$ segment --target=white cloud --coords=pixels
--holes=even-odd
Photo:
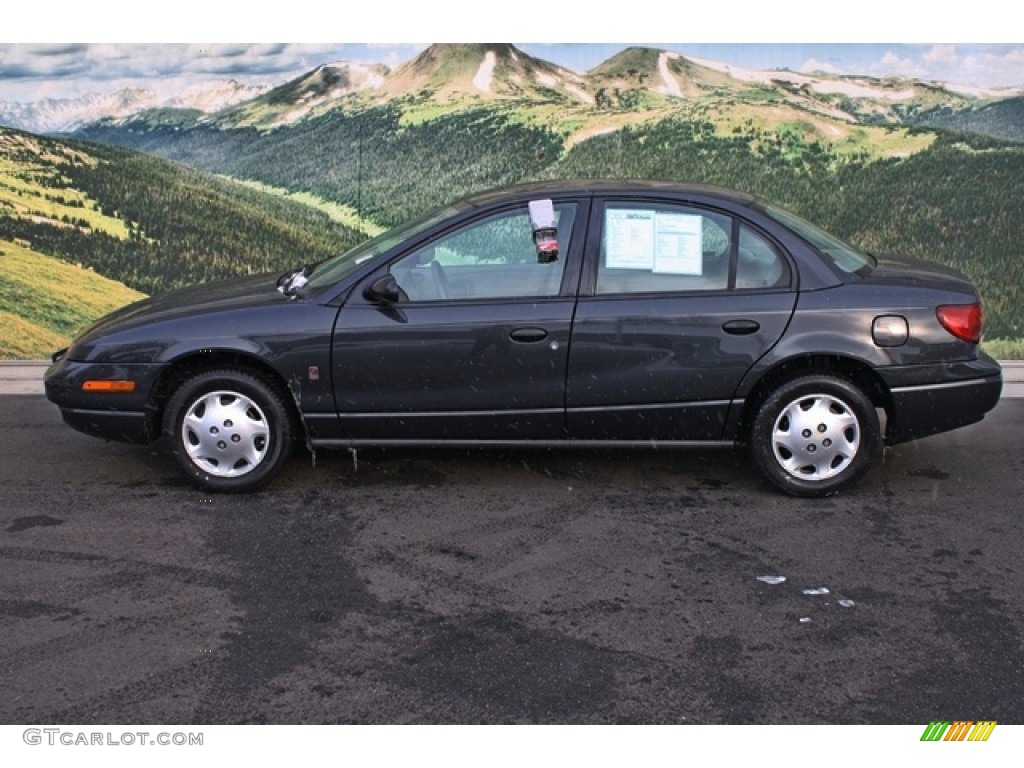
[[[968,84],[992,86],[1024,86],[1024,48],[1015,47],[1004,50],[1000,49],[994,51],[981,49],[963,56],[958,65],[959,80],[953,75],[949,79]]]
[[[1013,45],[962,45],[939,44],[926,47],[919,56],[898,55],[891,51],[887,52],[874,64],[869,67],[869,73],[878,76],[896,75],[934,81],[989,88],[1024,85],[1024,47]]]
[[[164,44],[0,45],[0,100],[35,100],[42,95],[72,97],[92,92],[109,92],[124,87],[144,87],[158,91],[165,90],[173,82],[176,86],[214,79],[235,79],[248,84],[278,83],[329,60],[339,59],[340,45],[235,44],[197,43],[193,44]]]
[[[817,72],[822,72],[832,74],[839,74],[840,72],[836,66],[830,62],[812,58],[804,62],[799,71],[806,73]]]
[[[411,44],[393,44],[369,43],[364,46],[371,55],[372,63],[382,63],[392,69],[414,58],[431,45],[421,43]],[[367,62],[367,56],[361,56],[356,60]],[[381,52],[379,56],[372,56],[377,51]]]
[[[927,71],[921,62],[904,56],[902,57],[888,50],[882,57],[871,69],[869,73],[878,76],[897,76],[918,78],[926,75]]]
[[[924,61],[931,65],[955,63],[957,59],[956,45],[944,44],[932,46],[930,50],[924,54]]]

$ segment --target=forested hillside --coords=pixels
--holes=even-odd
[[[1024,147],[976,136],[942,134],[930,148],[909,157],[867,162],[842,157],[820,144],[787,146],[786,140],[761,142],[754,150],[746,135],[723,139],[699,126],[672,120],[645,127],[624,130],[581,143],[547,171],[551,177],[597,177],[613,175],[686,179],[744,190],[791,210],[870,251],[941,261],[964,271],[978,284],[986,304],[988,338],[1024,336],[1024,171]]]
[[[912,122],[924,126],[951,129],[980,134],[1016,142],[1024,142],[1024,97],[1016,97],[966,109],[954,109],[944,106],[923,111],[913,116]]]
[[[384,106],[353,114],[337,112],[263,134],[250,129],[224,131],[203,125],[182,133],[164,129],[136,133],[95,126],[86,134],[93,140],[129,141],[136,148],[227,175],[256,180],[295,191],[301,190],[354,207],[361,215],[383,225],[394,225],[433,206],[443,204],[467,193],[535,177],[559,157],[563,147],[562,137],[549,130],[518,123],[504,110],[481,108],[445,114],[425,123],[403,126],[399,106]]]
[[[36,251],[87,267],[149,295],[191,283],[226,278],[234,275],[276,270],[323,259],[358,242],[364,236],[331,220],[320,211],[154,157],[118,148],[47,139],[0,128],[0,240],[20,241]]]
[[[536,178],[616,177],[663,178],[712,183],[746,191],[788,208],[865,248],[943,261],[966,271],[979,285],[987,305],[989,338],[1024,336],[1024,247],[1019,238],[1024,226],[1024,146],[969,134],[922,132],[916,136],[901,127],[869,127],[875,134],[828,142],[813,125],[790,122],[774,127],[734,118],[727,128],[709,118],[673,116],[627,125],[569,145],[565,133],[539,125],[526,125],[520,108],[495,106],[453,111],[421,123],[402,125],[400,103],[352,114],[338,111],[266,133],[198,127],[188,131],[119,132],[118,137],[187,163],[344,203],[381,224],[391,224],[475,190]],[[882,147],[874,154],[851,147]]]

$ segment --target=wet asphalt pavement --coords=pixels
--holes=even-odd
[[[790,500],[757,478],[739,451],[359,451],[357,468],[347,452],[297,457],[269,490],[258,495],[211,498],[180,481],[172,464],[152,448],[103,443],[64,428],[54,407],[38,396],[0,397],[0,723],[905,723],[955,718],[1024,724],[1024,575],[1021,567],[1024,400],[1004,400],[984,424],[888,450],[882,463],[853,491],[825,501]],[[763,576],[786,576],[778,585],[758,580]]]

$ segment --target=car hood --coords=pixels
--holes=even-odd
[[[276,274],[262,274],[212,283],[195,285],[142,300],[115,311],[101,318],[82,332],[76,339],[76,344],[87,343],[103,335],[126,330],[149,323],[256,306],[287,303],[288,299],[276,290]]]
[[[877,264],[864,278],[865,282],[878,284],[908,286],[966,293],[976,295],[975,287],[964,274],[950,267],[928,261],[875,254]]]

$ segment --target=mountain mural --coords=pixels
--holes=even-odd
[[[225,105],[205,105],[184,98],[73,123],[69,137],[141,151],[333,211],[350,227],[333,242],[347,242],[473,191],[533,179],[580,177],[654,177],[711,183],[747,191],[785,207],[866,248],[941,261],[966,271],[979,285],[986,303],[989,337],[1024,337],[1024,204],[1024,146],[1021,89],[978,90],[940,82],[781,70],[752,70],[650,47],[628,47],[585,73],[576,73],[507,44],[436,44],[400,65],[329,62],[289,81]],[[180,279],[209,279],[200,261],[188,260]],[[136,274],[128,283],[147,292],[155,288]],[[128,174],[135,161],[110,165]]]
[[[215,112],[235,103],[252,99],[265,91],[267,87],[247,86],[232,79],[191,86],[174,95],[163,97],[148,89],[128,88],[108,94],[92,94],[70,99],[47,99],[26,103],[0,101],[0,125],[40,133],[68,132],[89,123],[102,119],[117,119],[126,118],[155,109],[183,110],[192,113],[196,118],[208,113]]]
[[[30,104],[0,104],[0,123],[38,132],[72,131],[92,121],[133,122],[148,110],[159,108],[192,111],[194,120],[228,128],[255,126],[267,129],[317,117],[335,109],[361,109],[396,100],[411,104],[458,105],[516,101],[531,105],[557,104],[583,114],[621,108],[670,106],[674,102],[718,102],[726,99],[781,103],[833,119],[859,124],[936,124],[984,113],[985,120],[974,120],[976,131],[1012,140],[1020,131],[1019,106],[1024,88],[982,89],[896,77],[879,78],[782,70],[751,70],[649,47],[628,47],[582,75],[532,56],[510,44],[434,44],[400,67],[342,61],[326,64],[277,87],[248,88],[232,82],[211,84],[162,101],[149,91],[123,91],[109,96]]]
[[[463,44],[459,45],[435,45],[428,48],[411,61],[397,68],[385,81],[381,92],[391,97],[411,95],[430,98],[440,101],[452,101],[464,98],[518,99],[532,101],[553,99],[562,101],[592,103],[593,98],[586,92],[586,79],[565,68],[531,56],[509,44]]]
[[[292,123],[299,119],[322,113],[336,106],[344,100],[366,91],[374,91],[381,86],[389,70],[384,64],[370,65],[347,62],[320,65],[309,73],[271,89],[260,95],[223,111],[212,119],[213,123],[227,127],[259,126],[266,128]]]

